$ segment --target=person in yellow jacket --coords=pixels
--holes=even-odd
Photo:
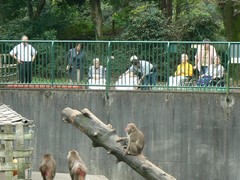
[[[193,68],[192,64],[188,63],[188,55],[186,54],[182,54],[181,57],[181,65],[180,63],[177,67],[177,69],[174,74],[176,76],[174,77],[175,76],[170,76],[169,78],[168,85],[171,86],[181,86],[181,81],[184,80],[189,77],[193,76]]]
[[[181,57],[181,65],[180,63],[177,67],[177,70],[175,72],[175,76],[192,76],[193,74],[193,68],[192,64],[188,63],[188,55],[186,54],[182,54]]]

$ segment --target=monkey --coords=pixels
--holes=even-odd
[[[70,150],[68,153],[67,157],[68,161],[68,165],[70,174],[72,180],[85,180],[85,179],[87,172],[87,168],[85,164],[81,158],[79,154],[76,150]]]
[[[136,156],[142,154],[142,151],[144,147],[145,141],[143,133],[138,129],[134,123],[130,123],[126,125],[125,131],[128,137],[122,137],[117,140],[117,142],[126,141],[127,141],[127,147],[125,153],[124,151],[124,156],[127,155],[131,155]]]
[[[39,172],[40,171],[43,178],[43,180],[53,180],[55,176],[56,170],[56,163],[52,155],[50,154],[44,154],[42,158],[42,160],[41,164],[39,168]]]

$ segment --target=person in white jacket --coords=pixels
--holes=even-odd
[[[94,60],[93,58],[93,64],[90,68],[89,66],[88,76],[89,80],[88,79],[88,84],[92,86],[89,86],[89,89],[105,89],[106,80],[105,79],[105,69],[101,64],[100,66],[100,62],[99,58],[95,58]]]

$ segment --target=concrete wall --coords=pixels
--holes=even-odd
[[[33,168],[37,171],[40,163],[40,159],[43,154],[49,152],[53,154],[58,164],[57,169],[58,172],[68,172],[66,160],[67,153],[70,149],[75,148],[79,151],[83,158],[89,168],[90,174],[101,174],[112,180],[139,180],[144,179],[123,162],[116,164],[116,158],[112,155],[108,155],[105,149],[92,147],[90,139],[84,134],[71,125],[63,123],[61,119],[61,112],[65,107],[69,107],[79,110],[86,108],[90,110],[105,123],[111,123],[116,130],[119,136],[124,136],[124,126],[129,122],[133,122],[144,132],[146,139],[146,145],[143,152],[148,159],[179,180],[200,180],[204,179],[219,180],[225,180],[227,179],[236,180],[240,179],[240,123],[239,119],[240,115],[240,94],[231,94],[227,100],[226,94],[205,92],[149,92],[145,91],[133,92],[110,92],[107,100],[104,91],[92,91],[84,90],[78,91],[29,89],[31,90],[14,90],[2,89],[0,92],[0,102],[9,105],[14,110],[28,119],[33,119],[35,124],[35,130],[33,162]]]

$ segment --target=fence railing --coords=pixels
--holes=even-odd
[[[22,69],[18,68],[19,65],[16,59],[9,55],[10,51],[22,41],[2,40],[0,43],[0,83],[2,86],[15,87],[21,87],[28,84],[28,87],[36,87],[36,85],[55,88],[73,87],[95,89],[101,89],[131,90],[147,88],[151,90],[196,90],[213,91],[218,90],[223,92],[239,88],[239,83],[240,73],[239,69],[240,59],[240,46],[238,42],[192,42],[188,41],[184,42],[180,41],[49,41],[29,40],[28,43],[32,45],[37,52],[36,58],[32,63],[30,72],[32,77],[31,86],[27,83],[19,83],[22,74],[29,76],[26,72],[29,72],[28,68]],[[174,78],[179,83],[172,83],[178,66],[181,62],[181,54],[187,54],[189,63],[195,66],[195,56],[206,44],[210,44],[215,48],[216,52],[215,56],[219,56],[221,63],[225,70],[222,85],[206,84],[198,85],[200,75],[198,70],[194,69],[190,80],[184,81],[180,78]],[[157,80],[155,85],[138,84],[138,81],[142,76],[135,72],[126,73],[132,65],[130,59],[134,54],[141,60],[146,60],[154,66]],[[75,56],[75,58],[70,66],[71,72],[66,69],[70,60],[67,55],[69,50],[79,43],[81,44],[81,50],[85,52],[85,58]],[[104,72],[96,78],[89,79],[89,69],[93,64],[94,58],[99,58],[101,67],[103,65]],[[212,62],[207,62],[208,67],[215,61],[212,58]],[[76,67],[75,69],[75,65],[80,67],[80,73]],[[78,75],[82,76],[78,79],[73,77]],[[210,56],[211,52],[208,52],[206,56]],[[100,73],[98,70],[95,74]],[[74,57],[72,53],[69,55]]]

